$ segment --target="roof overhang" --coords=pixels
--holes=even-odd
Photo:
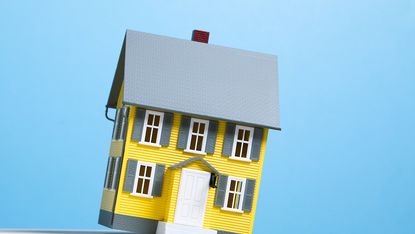
[[[107,105],[107,107],[115,108],[122,85],[124,81],[123,103],[143,107],[180,113],[198,117],[229,121],[242,124],[263,127],[280,130],[278,88],[277,63],[277,56],[180,39],[139,32],[127,30],[124,41]]]
[[[200,156],[196,156],[194,157],[193,157],[178,163],[173,165],[168,168],[171,169],[176,169],[181,168],[185,166],[194,162],[199,161],[201,162],[209,168],[211,172],[217,175],[220,175],[219,171],[217,171],[214,167],[201,157]]]

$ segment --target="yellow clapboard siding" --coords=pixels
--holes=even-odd
[[[195,156],[199,156],[198,154],[186,153],[176,148],[181,115],[175,113],[174,116],[169,147],[156,147],[140,144],[136,141],[132,141],[131,137],[135,115],[135,107],[131,107],[129,117],[126,143],[120,181],[120,190],[118,190],[115,213],[164,221],[173,223],[176,203],[180,181],[181,169],[172,170],[167,168],[170,166]],[[221,155],[226,123],[223,121],[219,121],[217,139],[214,154],[201,156],[221,173],[236,177],[256,179],[256,182],[252,212],[242,214],[228,211],[224,211],[217,207],[213,206],[216,189],[211,188],[209,191],[204,223],[205,228],[243,233],[251,233],[255,214],[263,162],[267,135],[267,129],[264,130],[264,138],[262,144],[260,158],[259,162],[244,162],[230,159]],[[122,187],[124,183],[127,163],[128,159],[134,159],[139,161],[165,164],[167,169],[164,180],[162,196],[155,198],[146,198],[133,196],[122,191]],[[208,168],[198,161],[184,167],[208,171]]]

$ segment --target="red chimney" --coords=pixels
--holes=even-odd
[[[192,41],[195,41],[203,43],[208,43],[209,37],[209,32],[198,30],[193,30],[192,37]]]

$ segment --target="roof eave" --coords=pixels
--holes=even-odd
[[[177,113],[183,115],[187,115],[195,117],[203,118],[208,119],[217,120],[239,124],[244,125],[258,127],[271,129],[281,131],[281,128],[278,126],[265,124],[246,122],[238,120],[229,119],[212,116],[201,115],[196,113],[193,113],[183,112],[175,110],[157,107],[152,106],[140,105],[133,103],[123,101],[123,104],[128,105],[139,107],[145,109],[150,109],[165,112]]]
[[[126,36],[125,36],[117,65],[116,70],[111,88],[106,107],[109,108],[116,108],[119,96],[124,78],[125,62],[126,39]]]

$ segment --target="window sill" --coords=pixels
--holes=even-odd
[[[203,155],[207,155],[207,153],[206,152],[198,151],[187,149],[185,149],[184,152],[189,153]]]
[[[245,213],[241,210],[233,209],[230,208],[222,207],[221,210],[232,212],[239,213]]]
[[[153,198],[153,196],[149,195],[134,193],[130,193],[130,195],[138,197],[151,198]]]
[[[122,142],[125,140],[123,139],[112,139],[112,142]]]
[[[247,162],[251,162],[253,161],[247,158],[243,158],[231,156],[230,155],[229,159],[240,161]]]
[[[144,145],[149,146],[156,147],[160,148],[162,146],[160,144],[156,144],[145,142],[139,141],[141,142],[137,142],[141,145]]]
[[[108,188],[104,188],[105,191],[114,192],[115,192],[115,189]]]

